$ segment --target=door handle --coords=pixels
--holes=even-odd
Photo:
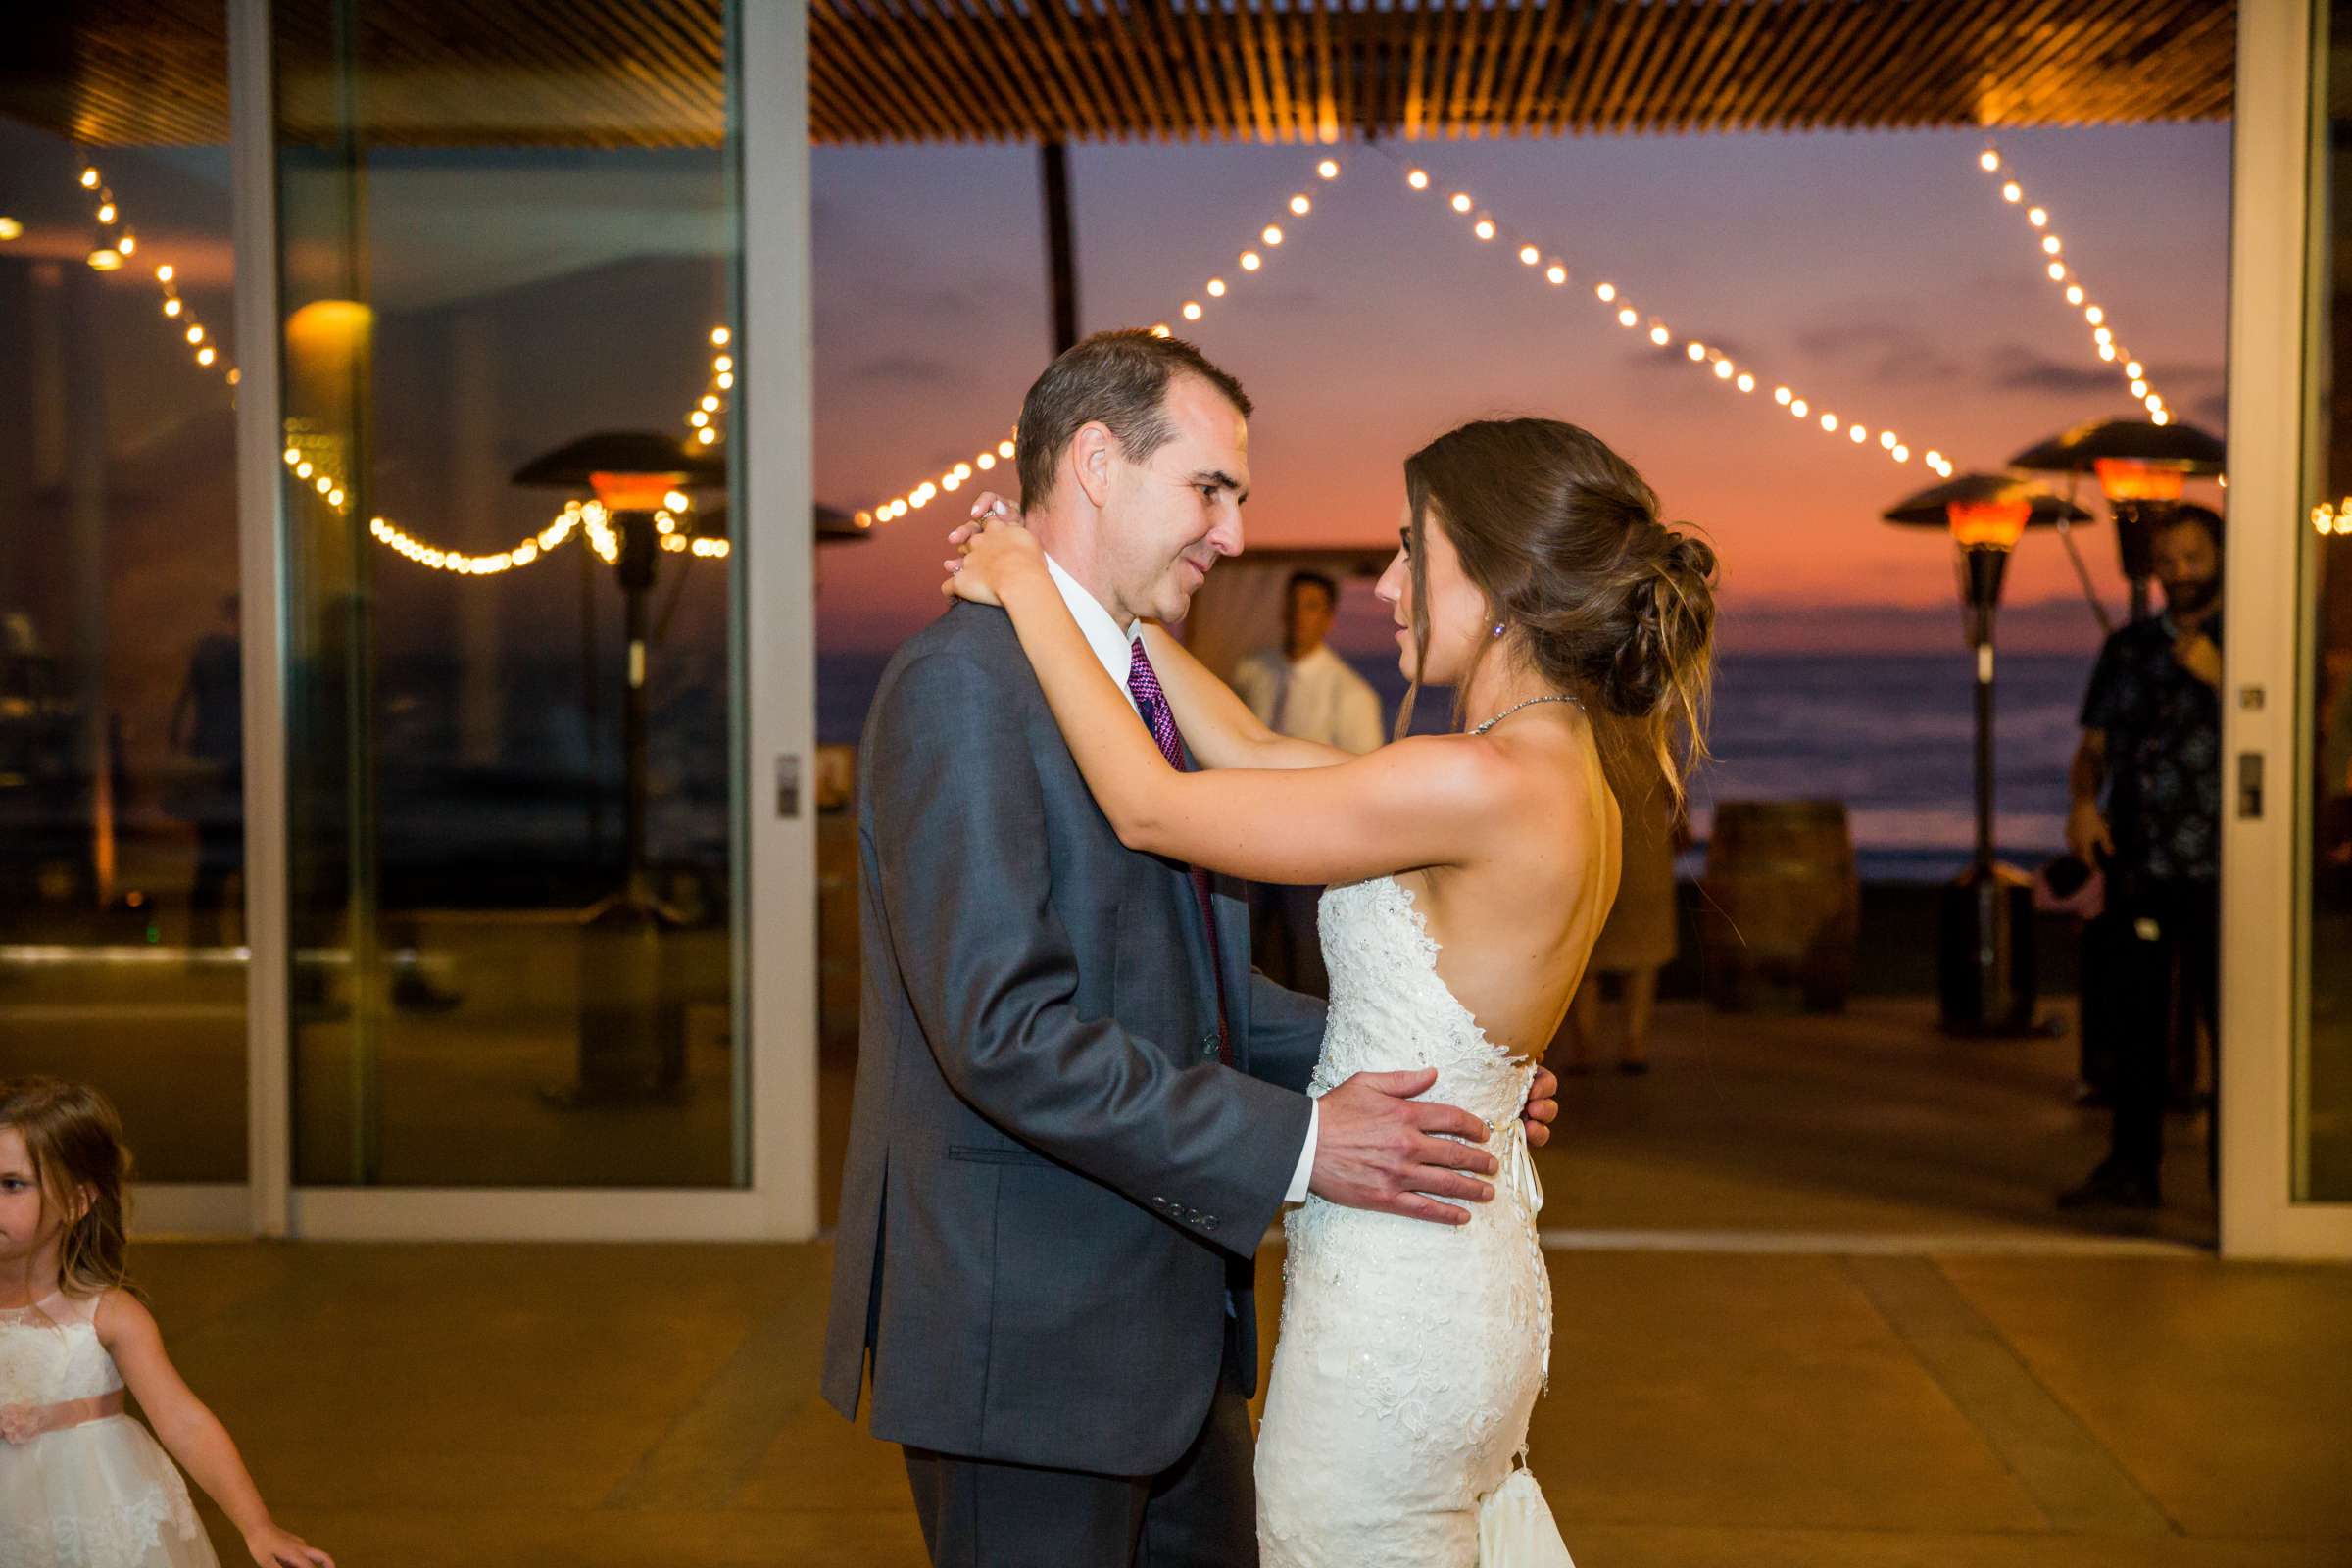
[[[2242,820],[2258,820],[2263,816],[2264,754],[2257,751],[2239,753],[2238,762],[2237,817]]]

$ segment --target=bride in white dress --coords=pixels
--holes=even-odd
[[[1479,420],[1441,437],[1406,461],[1401,549],[1377,589],[1396,619],[1400,667],[1412,682],[1400,734],[1421,685],[1455,687],[1457,734],[1404,738],[1362,758],[1274,734],[1169,635],[1147,626],[1142,645],[1198,771],[1172,770],[1072,621],[1034,539],[991,497],[954,536],[948,593],[1006,608],[1089,788],[1128,846],[1255,881],[1330,885],[1320,911],[1332,1004],[1313,1092],[1322,1094],[1358,1071],[1437,1070],[1425,1095],[1488,1120],[1500,1169],[1492,1202],[1459,1206],[1422,1199],[1448,1226],[1309,1199],[1287,1219],[1286,1296],[1255,1462],[1260,1558],[1268,1568],[1545,1568],[1569,1557],[1524,1461],[1530,1413],[1547,1372],[1551,1299],[1535,1225],[1541,1197],[1517,1115],[1544,1045],[1557,1030],[1617,889],[1621,816],[1600,771],[1600,744],[1636,744],[1654,754],[1672,790],[1700,752],[1711,659],[1715,559],[1706,543],[1659,523],[1655,496],[1630,466],[1589,432],[1555,420]],[[1200,486],[1179,451],[1165,448],[1099,482]]]

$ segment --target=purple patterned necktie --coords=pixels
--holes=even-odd
[[[1131,639],[1132,659],[1127,682],[1129,691],[1160,750],[1172,767],[1181,772],[1192,770],[1165,696],[1140,639]],[[1208,939],[1208,950],[1217,992],[1219,1056],[1224,1065],[1234,1065],[1222,971],[1218,958],[1211,890],[1207,873],[1196,865],[1189,871]]]

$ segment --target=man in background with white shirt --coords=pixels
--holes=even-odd
[[[1293,573],[1286,586],[1284,614],[1285,646],[1246,657],[1235,673],[1234,686],[1258,718],[1276,732],[1363,755],[1385,740],[1381,699],[1369,683],[1329,647],[1326,640],[1337,615],[1338,584],[1328,576],[1304,570]],[[1328,977],[1322,962],[1316,917],[1320,887],[1257,886],[1252,897],[1254,954],[1262,969],[1281,984],[1318,997],[1328,994]]]

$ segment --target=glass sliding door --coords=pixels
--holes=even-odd
[[[2225,703],[2223,1185],[2223,1250],[2238,1256],[2352,1257],[2352,2],[2293,0],[2240,9],[2232,256],[2226,613],[2230,629]]]
[[[226,4],[195,4],[157,17],[125,11],[12,20],[13,49],[0,108],[0,1076],[41,1072],[92,1083],[120,1106],[142,1183],[137,1219],[150,1230],[241,1224],[247,1172],[245,841],[234,423],[238,385],[225,59]]]
[[[731,14],[722,0],[622,7],[560,3],[481,15],[385,0],[275,0],[270,24],[275,66],[289,861],[292,1176],[301,1230],[383,1228],[382,1212],[344,1200],[380,1190],[738,1192],[752,1181],[743,963],[744,461],[738,406],[742,231]]]

